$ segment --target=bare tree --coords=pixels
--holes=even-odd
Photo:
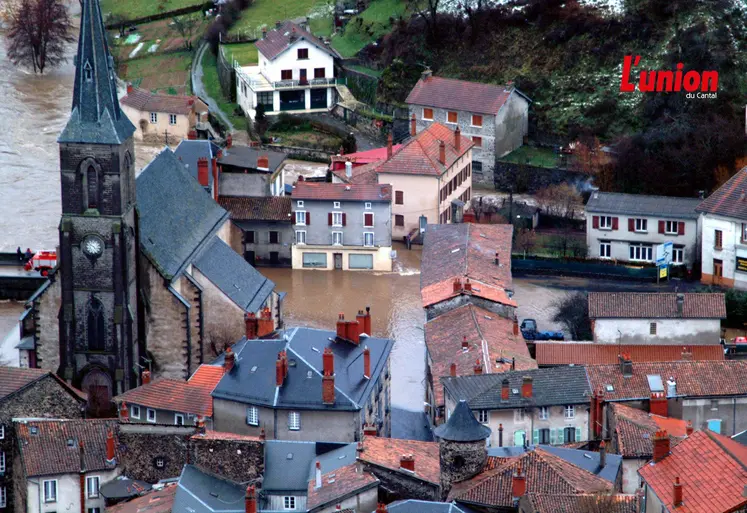
[[[593,339],[588,309],[588,295],[584,292],[576,292],[567,294],[561,298],[558,298],[552,305],[555,310],[552,320],[563,325],[570,336],[570,340],[575,340],[580,341]]]
[[[582,197],[574,187],[566,183],[548,186],[538,191],[535,198],[541,209],[548,215],[569,219],[573,219],[577,211],[582,207],[583,203]]]
[[[524,254],[524,258],[526,258],[527,254],[531,252],[537,244],[536,235],[535,230],[527,229],[522,229],[517,232],[515,244],[518,248],[522,250]]]
[[[428,35],[432,40],[436,40],[436,30],[438,18],[438,8],[441,0],[427,0],[423,1],[419,0],[408,0],[408,5],[410,9],[421,17],[422,17],[426,24]]]
[[[173,18],[171,28],[179,34],[184,40],[184,45],[186,50],[192,50],[192,40],[195,33],[201,22],[201,15],[198,13],[186,15]]]
[[[9,28],[7,36],[9,42],[7,52],[9,59],[16,65],[23,64],[32,67],[35,73],[43,73],[45,68],[56,65],[66,60],[65,54],[65,43],[72,43],[75,39],[71,34],[71,23],[67,9],[62,0],[23,0],[16,4],[11,3],[9,9]]]
[[[113,25],[118,27],[119,33],[120,38],[124,38],[126,33],[127,26],[130,22],[129,18],[125,15],[116,13],[110,15],[108,19],[109,24]]]

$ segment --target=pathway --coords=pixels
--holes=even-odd
[[[191,72],[192,76],[193,93],[207,103],[210,111],[220,118],[225,124],[230,132],[237,132],[234,126],[227,117],[220,109],[216,101],[209,96],[206,91],[202,79],[203,75],[202,60],[204,53],[210,47],[205,41],[198,50],[194,59]]]

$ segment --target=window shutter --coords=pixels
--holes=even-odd
[[[612,230],[618,230],[619,228],[619,218],[617,217],[613,217],[612,220]]]
[[[629,218],[628,221],[628,231],[632,232],[635,231],[635,222],[633,218]]]
[[[306,214],[306,225],[310,225],[310,212],[307,211]]]
[[[599,216],[593,216],[593,227],[594,229],[598,229],[599,227]]]
[[[555,445],[556,444],[557,430],[556,428],[551,428],[550,433],[550,443],[551,445]]]
[[[575,442],[579,442],[582,441],[581,434],[581,428],[577,427],[576,426],[575,438]]]
[[[661,234],[665,233],[665,221],[661,220],[658,221],[658,225],[659,233]]]
[[[342,226],[346,226],[346,213],[342,213]]]
[[[331,226],[332,226],[333,222],[333,215],[330,211],[330,213],[328,213],[328,225]]]
[[[685,235],[685,223],[683,222],[678,222],[678,235]]]
[[[534,429],[533,432],[533,443],[534,445],[538,445],[539,443],[539,429]]]

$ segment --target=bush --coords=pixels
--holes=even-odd
[[[578,341],[585,340],[592,340],[593,336],[591,328],[591,323],[589,319],[588,304],[588,297],[586,292],[575,292],[555,301],[553,305],[555,309],[555,313],[552,320],[563,325],[567,332],[570,340]]]

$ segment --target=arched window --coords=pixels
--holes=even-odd
[[[101,351],[105,350],[105,331],[104,310],[102,302],[95,297],[90,299],[87,309],[87,340],[88,350],[93,351]]]
[[[130,190],[130,170],[132,165],[132,161],[129,152],[126,152],[124,159],[124,167],[120,176],[121,189],[124,200],[124,205],[127,206],[131,203]]]
[[[88,203],[87,208],[99,208],[99,177],[97,171],[93,165],[89,165],[86,172]]]

